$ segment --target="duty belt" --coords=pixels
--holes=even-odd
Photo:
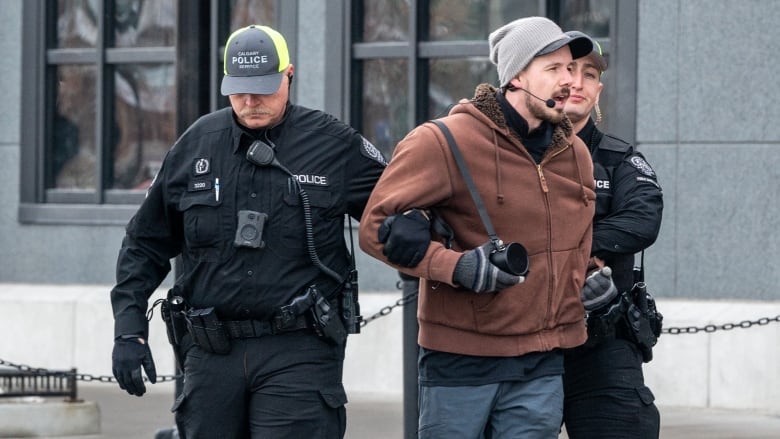
[[[300,315],[283,324],[281,319],[276,318],[268,321],[254,320],[221,321],[222,324],[230,338],[236,339],[260,337],[268,335],[272,335],[312,328],[305,315]]]

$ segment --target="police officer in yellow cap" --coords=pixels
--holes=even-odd
[[[153,383],[156,375],[148,344],[147,301],[170,271],[170,259],[181,255],[182,266],[163,310],[175,350],[185,373],[183,388],[173,407],[179,434],[188,438],[343,438],[345,430],[345,391],[341,382],[347,334],[357,332],[356,284],[354,261],[344,237],[344,215],[359,219],[371,191],[387,163],[381,153],[355,130],[326,113],[290,103],[289,92],[294,73],[284,36],[267,26],[253,25],[235,31],[226,42],[221,90],[232,105],[201,117],[174,143],[140,208],[128,224],[117,263],[117,282],[111,293],[115,324],[113,370],[119,386],[137,397],[146,393],[141,368]]]

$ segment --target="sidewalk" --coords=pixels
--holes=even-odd
[[[151,386],[149,392],[141,398],[128,395],[113,384],[99,383],[89,383],[80,385],[79,396],[83,400],[97,402],[101,413],[101,435],[71,436],[63,439],[153,439],[157,429],[173,427],[173,417],[169,410],[173,400],[173,383],[164,383]],[[660,407],[662,423],[661,439],[775,439],[780,438],[780,417],[736,411],[666,407]],[[403,404],[401,400],[378,400],[373,396],[352,394],[347,409],[348,425],[346,439],[403,439]],[[561,439],[567,437],[562,433]]]

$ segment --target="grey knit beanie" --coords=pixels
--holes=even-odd
[[[537,56],[553,52],[569,43],[574,59],[589,54],[592,49],[592,42],[586,37],[573,38],[566,35],[557,24],[545,17],[526,17],[511,22],[494,31],[489,35],[490,59],[497,67],[498,74],[501,87],[505,86]]]

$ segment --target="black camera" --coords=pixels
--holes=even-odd
[[[505,245],[499,241],[496,245],[496,249],[490,253],[489,258],[492,263],[502,270],[511,274],[518,276],[526,276],[529,270],[529,259],[527,251],[520,243],[510,243]]]
[[[266,245],[262,239],[264,225],[267,218],[267,214],[259,212],[247,210],[240,210],[238,213],[238,223],[234,243],[235,247],[262,248]]]

